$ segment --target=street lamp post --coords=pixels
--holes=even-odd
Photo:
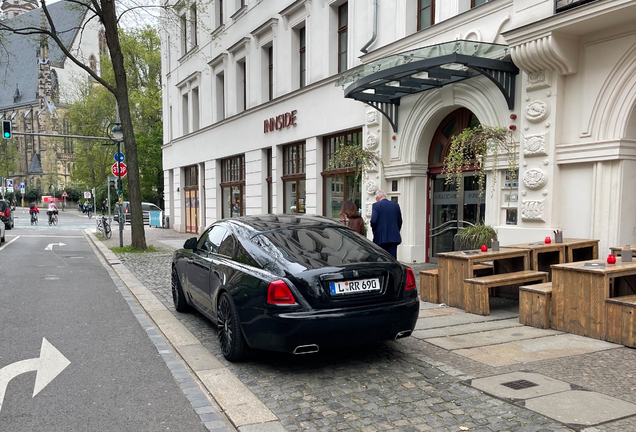
[[[123,207],[122,203],[123,191],[121,176],[121,168],[120,164],[121,144],[123,140],[123,130],[121,124],[117,122],[118,123],[111,123],[108,127],[110,139],[116,143],[117,147],[117,155],[118,153],[117,161],[118,181],[117,186],[118,200],[120,205],[119,208],[119,231],[120,247],[123,247],[123,230],[125,222],[123,219]],[[118,119],[119,121],[119,114]]]

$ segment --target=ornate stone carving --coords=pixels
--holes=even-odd
[[[546,88],[551,86],[551,75],[550,71],[540,70],[541,71],[532,72],[528,74],[526,89],[528,91],[532,90],[536,90]]]
[[[366,189],[369,195],[374,195],[378,188],[375,182],[371,180],[366,183]]]
[[[524,173],[523,180],[524,185],[528,188],[534,190],[542,188],[547,182],[547,173],[540,168],[530,168]]]
[[[367,125],[372,125],[379,124],[378,121],[378,111],[376,110],[371,110],[366,112],[366,121]]]
[[[377,161],[369,166],[368,171],[372,172],[376,172],[379,171],[379,165]],[[377,159],[379,162],[380,158],[379,151],[374,153],[377,155]],[[376,178],[379,178],[378,174],[377,176],[376,174]]]
[[[372,215],[372,208],[373,202],[367,202],[365,206],[365,214],[367,218],[370,218]]]
[[[546,119],[550,112],[550,104],[546,101],[540,100],[536,100],[528,105],[526,109],[526,117],[530,122],[537,123],[542,121]]]
[[[521,212],[522,220],[533,221],[545,221],[544,214],[544,198],[539,200],[522,200],[522,207]]]
[[[370,150],[375,150],[378,146],[378,141],[377,137],[378,136],[373,133],[368,133],[366,139],[366,147]]]
[[[549,132],[544,132],[539,134],[527,135],[523,137],[523,151],[525,156],[534,156],[547,155],[546,143]]]

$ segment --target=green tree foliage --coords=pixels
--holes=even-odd
[[[140,165],[140,183],[142,200],[160,203],[163,195],[163,179],[161,159],[161,148],[163,137],[162,120],[160,40],[155,29],[150,26],[136,29],[120,30],[120,39],[128,81],[129,98],[134,131]],[[93,80],[82,83],[80,90],[81,97],[70,106],[67,113],[74,135],[104,136],[107,126],[116,119],[115,106],[115,99],[112,93],[103,87],[94,85]],[[75,169],[72,176],[73,180],[94,187],[105,195],[107,177],[112,176],[111,167],[114,162],[113,156],[117,147],[105,141],[83,140],[75,140]],[[101,64],[101,77],[108,82],[114,83],[114,74],[109,58],[103,58]],[[122,151],[126,153],[125,141],[122,145]],[[127,178],[124,178],[124,191],[126,183]]]
[[[6,140],[2,139],[4,140],[0,140],[0,176],[5,177],[9,177],[9,173],[17,171],[18,167],[18,152],[13,140]]]

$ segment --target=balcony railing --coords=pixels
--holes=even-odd
[[[555,13],[558,13],[566,11],[586,4],[595,2],[600,0],[555,0]]]

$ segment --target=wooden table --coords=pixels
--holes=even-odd
[[[506,246],[507,248],[524,249],[530,249],[530,270],[543,271],[549,273],[548,280],[551,281],[551,265],[565,263],[566,261],[566,244],[562,243],[554,243],[534,242],[536,243],[518,244],[519,245]]]
[[[614,247],[610,247],[610,252],[616,256],[618,256],[617,257],[622,255],[622,250],[625,249],[631,249],[633,252],[633,256],[636,256],[636,245],[624,245],[626,246]]]
[[[558,330],[599,339],[606,339],[607,320],[605,299],[630,295],[636,284],[636,261],[624,263],[619,261],[613,265],[608,264],[603,260],[596,260],[555,265],[552,266],[552,327]],[[593,268],[585,265],[589,263],[605,264],[605,267]]]
[[[564,239],[562,243],[566,248],[566,261],[567,263],[582,261],[598,259],[598,248],[599,240],[591,239]]]
[[[464,308],[463,295],[464,280],[473,277],[473,264],[492,261],[494,274],[500,274],[525,270],[529,270],[530,249],[515,249],[502,247],[499,251],[488,250],[488,252],[472,251],[462,251],[442,253],[437,254],[438,264],[439,301],[453,307]]]

